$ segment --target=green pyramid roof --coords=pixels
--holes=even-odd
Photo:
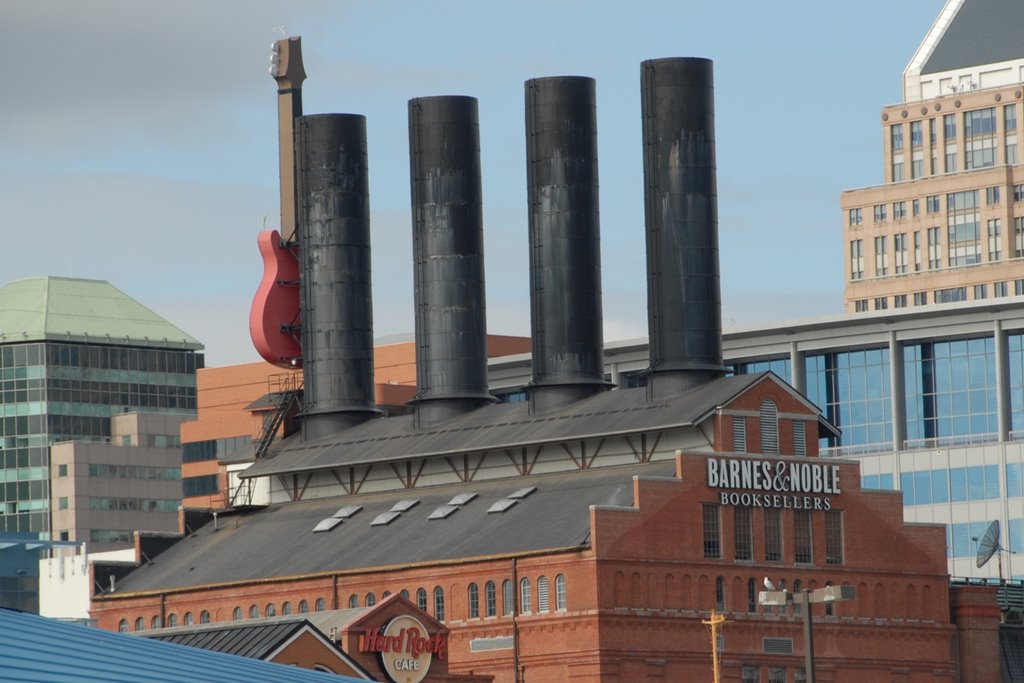
[[[11,282],[0,289],[0,344],[30,341],[54,340],[116,345],[142,346],[198,350],[204,347],[197,340],[105,281],[55,277],[42,277]]]

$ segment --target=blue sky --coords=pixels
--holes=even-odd
[[[305,113],[348,112],[368,116],[375,337],[412,332],[413,320],[406,101],[414,97],[455,93],[476,96],[480,104],[489,332],[529,335],[523,81],[535,77],[578,74],[597,80],[603,287],[607,341],[646,335],[639,65],[644,58],[703,56],[714,60],[723,318],[726,327],[841,313],[844,270],[839,194],[843,190],[882,182],[880,108],[901,99],[901,72],[944,4],[942,0],[862,1],[855,3],[674,0],[669,2],[495,1],[338,2],[71,0],[5,0],[0,11],[0,89],[0,222],[4,238],[0,282],[45,275],[106,279],[206,344],[208,366],[257,360],[247,330],[248,308],[262,273],[255,237],[265,224],[276,228],[278,212],[275,84],[266,71],[277,25],[303,38]]]

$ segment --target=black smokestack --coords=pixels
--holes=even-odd
[[[346,114],[327,114],[298,117],[296,129],[297,190],[301,280],[303,376],[304,380],[303,435],[305,439],[317,439],[359,423],[376,413],[374,403],[368,178],[365,116]]]
[[[529,80],[525,83],[528,181],[533,383],[531,398],[534,409],[541,411],[563,405],[608,387],[604,378],[601,288],[596,107],[595,81],[584,77],[555,77]]]
[[[487,368],[482,205],[478,112],[477,99],[469,97],[447,96],[412,99],[408,101],[413,229],[418,394],[414,400],[417,426],[438,424],[494,400],[487,392]]]
[[[647,245],[650,372],[649,390],[653,397],[671,395],[723,375],[717,220],[713,82],[712,61],[699,58],[673,58],[646,61],[641,64],[646,234]]]

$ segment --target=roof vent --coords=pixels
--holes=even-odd
[[[521,488],[511,494],[509,494],[508,498],[517,500],[525,498],[537,490],[537,486],[531,486],[529,487]]]
[[[313,529],[314,533],[330,531],[338,525],[342,523],[343,519],[336,517],[330,517],[320,521]]]
[[[459,507],[455,505],[445,505],[436,509],[429,515],[428,519],[431,520],[445,519],[446,518],[459,509]]]
[[[378,515],[371,523],[371,526],[382,526],[387,525],[395,519],[399,517],[401,513],[397,511],[389,511]]]
[[[417,505],[421,501],[418,499],[407,499],[396,502],[391,508],[390,511],[400,513],[408,510]]]
[[[361,505],[350,505],[341,508],[332,515],[333,518],[342,519],[348,519],[363,509]]]
[[[502,513],[516,504],[518,500],[510,498],[505,498],[495,502],[495,503],[491,505],[487,512],[490,513]]]
[[[449,506],[461,506],[466,504],[478,496],[477,492],[469,492],[456,495],[448,503]]]

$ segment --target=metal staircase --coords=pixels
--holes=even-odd
[[[298,405],[300,393],[302,388],[301,375],[293,374],[273,375],[268,378],[268,393],[273,405],[271,414],[265,418],[261,431],[255,445],[254,460],[259,461],[267,455],[280,427],[293,408]],[[239,482],[232,494],[229,507],[252,505],[256,480],[248,479]]]

